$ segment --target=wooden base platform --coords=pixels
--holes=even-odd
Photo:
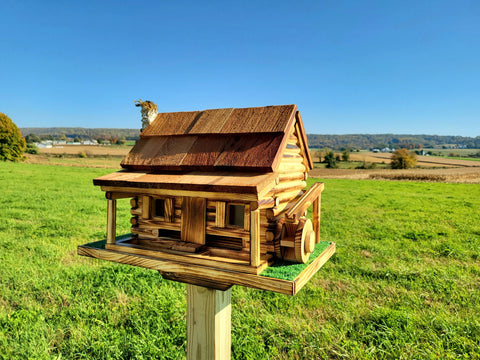
[[[160,240],[143,241],[127,235],[116,239],[115,244],[105,244],[105,249],[126,253],[151,257],[166,260],[228,270],[244,273],[259,274],[267,268],[273,257],[272,255],[262,256],[259,266],[252,266],[248,260],[249,254],[237,251],[229,250],[225,250],[229,256],[220,256],[221,249],[210,248],[204,245],[195,244],[181,241],[169,241],[178,245],[167,246],[168,241]],[[196,245],[199,246],[198,252],[187,251],[181,251],[186,247],[192,247]],[[231,254],[239,253],[235,255]]]
[[[77,251],[79,255],[106,260],[114,262],[158,270],[164,278],[185,283],[221,290],[225,290],[234,285],[244,286],[291,295],[295,295],[335,252],[335,243],[329,243],[321,242],[317,245],[319,254],[314,257],[306,264],[294,264],[284,263],[276,266],[281,268],[277,277],[275,269],[267,268],[268,264],[260,266],[269,269],[258,274],[245,272],[246,266],[239,263],[234,266],[230,263],[228,268],[218,268],[218,261],[210,261],[200,258],[198,254],[183,254],[176,252],[153,251],[147,254],[142,248],[141,254],[136,252],[136,247],[131,247],[119,245],[106,245],[106,240],[102,240],[79,246]],[[127,244],[132,235],[117,236],[116,244]],[[289,272],[288,280],[280,274],[285,272]]]

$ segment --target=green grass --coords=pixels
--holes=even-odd
[[[322,240],[337,242],[337,252],[295,297],[234,286],[232,293],[232,358],[240,359],[480,359],[480,189],[479,185],[345,180],[326,179],[322,199]],[[0,344],[0,359],[181,359],[185,357],[186,327],[185,285],[164,280],[155,271],[76,256],[77,245],[105,238],[106,204],[103,192],[92,185],[92,178],[111,171],[103,169],[0,163]],[[118,201],[118,234],[129,232],[129,205],[127,199]]]
[[[317,243],[313,252],[310,256],[308,260],[305,264],[301,263],[295,263],[288,261],[277,261],[274,265],[269,267],[263,271],[260,275],[263,276],[280,279],[292,281],[327,248],[331,244],[330,242],[320,241],[320,243]]]

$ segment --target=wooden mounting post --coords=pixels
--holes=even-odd
[[[107,231],[106,242],[109,244],[115,244],[116,234],[116,200],[109,200],[111,199],[107,200]]]
[[[261,258],[260,251],[260,210],[251,211],[250,226],[250,265],[256,267],[260,265]]]
[[[217,290],[199,286],[187,284],[187,360],[222,360],[230,359],[231,355],[231,288],[225,291]]]

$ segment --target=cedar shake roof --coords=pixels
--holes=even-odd
[[[273,172],[278,165],[290,133],[297,122],[300,132],[299,139],[306,146],[306,137],[296,105],[283,105],[249,108],[233,108],[186,112],[160,113],[150,125],[140,134],[140,138],[121,164],[124,169],[131,170],[155,172],[168,171],[232,171]],[[308,165],[312,163],[307,149],[306,155]]]

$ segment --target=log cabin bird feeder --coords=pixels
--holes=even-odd
[[[233,284],[295,295],[335,251],[335,243],[323,244],[313,259],[312,253],[320,246],[320,208],[323,183],[315,183],[306,191],[307,172],[313,167],[302,119],[296,105],[283,105],[245,108],[233,108],[154,114],[153,119],[140,134],[140,138],[121,164],[122,170],[92,180],[105,193],[107,200],[107,230],[106,241],[83,245],[78,248],[79,254],[158,270],[164,278],[219,290],[229,289]],[[116,236],[116,202],[129,197],[131,206],[131,234]],[[263,274],[267,268],[281,264],[284,268],[296,263],[305,264],[302,271],[291,280]],[[307,209],[312,206],[312,220],[306,217]]]

